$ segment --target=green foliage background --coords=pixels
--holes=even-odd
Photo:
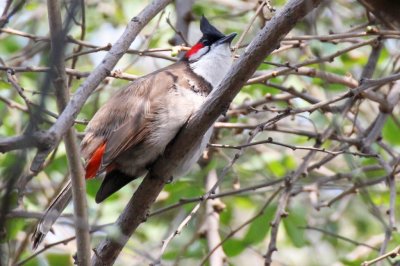
[[[318,207],[360,182],[372,181],[385,175],[376,158],[340,154],[333,160],[310,172],[293,185],[295,193],[286,209],[287,217],[282,220],[277,241],[278,250],[273,257],[275,265],[355,265],[378,256],[378,251],[361,245],[367,245],[380,249],[388,224],[388,211],[391,197],[385,181],[358,189],[336,201],[329,207]],[[219,233],[222,239],[234,230],[259,213],[260,215],[228,239],[222,246],[227,258],[227,265],[261,265],[270,240],[271,223],[279,206],[278,196],[263,210],[264,204],[283,183],[221,197],[224,207],[220,213]],[[67,158],[62,142],[44,170],[32,178],[23,189],[17,185],[11,198],[10,207],[12,211],[1,234],[1,261],[11,264],[19,263],[33,254],[28,240],[37,220],[16,213],[42,212],[68,176]],[[248,148],[228,172],[220,188],[220,192],[235,191],[289,176],[298,168],[307,152],[266,143]],[[162,242],[190,212],[197,202],[192,202],[149,218],[131,238],[117,261],[116,265],[146,265],[158,258]],[[149,1],[103,1],[91,0],[85,2],[86,22],[85,41],[101,46],[115,41],[131,18],[147,5]],[[351,28],[361,25],[357,31],[366,31],[368,22],[364,8],[355,1],[338,0],[327,3],[295,27],[289,36],[318,35],[349,32]],[[212,168],[219,173],[229,164],[237,150],[215,148],[210,151],[208,159],[186,176],[174,181],[167,186],[153,207],[153,211],[178,203],[182,200],[199,197],[206,193],[205,180]],[[257,111],[238,108],[243,104],[268,97],[278,97],[285,93],[273,86],[254,84],[245,86],[235,100],[224,122],[233,124],[256,125],[273,117],[276,113],[264,110],[307,107],[311,104],[299,98],[266,102],[267,109],[256,107]],[[203,224],[207,216],[203,207],[173,240],[162,257],[164,265],[197,265],[209,252]],[[196,20],[204,13],[221,31],[242,33],[254,15],[254,1],[207,1],[196,1],[193,7],[193,15]],[[319,111],[285,118],[277,124],[279,128],[294,129],[295,135],[268,129],[258,135],[254,141],[271,139],[290,145],[312,147],[317,141],[301,134],[300,130],[321,133],[336,118],[335,114]],[[5,66],[43,66],[47,64],[50,49],[48,42],[27,38],[2,31],[0,35],[0,58]],[[0,71],[0,137],[7,137],[22,134],[29,120],[25,103],[7,80],[6,71]],[[314,39],[302,42],[304,46],[269,56],[266,61],[278,64],[294,64],[334,53],[351,45],[374,37],[364,36],[334,43]],[[99,179],[87,182],[90,222],[92,226],[103,225],[115,221],[141,180],[133,182],[100,205],[95,205],[94,196],[100,184]],[[330,99],[349,90],[347,86],[311,76],[289,74],[271,78],[269,82],[302,91],[320,100]],[[348,76],[358,80],[368,59],[372,46],[363,46],[335,57],[332,62],[321,62],[307,67],[342,76]],[[45,1],[31,0],[8,22],[8,28],[40,36],[49,36]],[[166,17],[175,20],[175,8],[171,4],[147,26],[133,45],[133,49],[171,48],[167,41],[175,34],[166,22]],[[399,108],[397,106],[384,125],[380,142],[390,147],[394,154],[390,154],[376,142],[371,147],[387,162],[393,161],[400,152]],[[23,265],[72,265],[76,242],[71,241],[50,248]],[[170,64],[171,61],[150,57],[126,54],[116,67],[126,73],[140,76]],[[118,79],[108,79],[91,96],[78,116],[78,120],[89,120],[101,104],[129,81]],[[374,78],[384,77],[395,71],[399,54],[398,38],[384,40]],[[41,96],[38,92],[43,84],[46,74],[28,71],[16,74],[27,98],[37,103]],[[250,129],[232,129],[219,127],[213,143],[240,145],[246,142]],[[64,218],[54,226],[55,234],[49,234],[45,242],[50,243],[68,238],[73,235],[70,216],[73,210],[69,207]],[[358,122],[366,129],[372,122],[377,111],[377,103],[363,102],[358,108]],[[80,72],[91,71],[104,55],[105,51],[81,56],[76,67]],[[18,157],[18,151],[0,154],[1,189],[5,188],[6,172]],[[337,134],[354,138],[351,120],[345,119],[337,123]],[[92,247],[115,229],[108,226],[92,235]],[[257,19],[242,43],[247,44],[255,37],[261,23]],[[45,97],[46,108],[56,114],[54,94],[50,92]],[[192,45],[199,36],[197,20],[190,27],[189,41]],[[36,151],[28,149],[23,179],[29,174],[28,167]],[[399,244],[399,233],[394,231],[386,249],[392,249]],[[332,151],[341,143],[330,138],[321,146]],[[46,129],[56,120],[48,115],[39,128]],[[79,40],[80,27],[74,24],[69,35]],[[277,69],[275,65],[263,64],[258,70],[265,71]],[[71,93],[81,84],[82,79],[73,79]],[[286,1],[272,1],[274,8],[280,9]],[[319,162],[326,154],[320,151],[312,161]],[[77,123],[74,129],[83,134],[85,126]],[[75,46],[68,43],[66,55],[71,55]],[[332,182],[318,183],[327,178],[332,178]],[[171,50],[161,54],[171,57]],[[395,207],[399,205],[399,198],[395,197]],[[340,178],[339,174],[348,175],[348,178]],[[347,151],[357,152],[354,146]],[[243,110],[239,115],[233,110]]]

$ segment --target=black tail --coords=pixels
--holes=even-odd
[[[130,182],[136,178],[128,175],[118,170],[114,170],[108,173],[107,173],[96,195],[95,199],[96,203],[100,203],[101,202],[114,193]]]
[[[33,249],[36,249],[43,240],[46,235],[50,230],[52,226],[61,214],[71,200],[72,198],[71,181],[69,180],[67,184],[52,202],[45,212],[45,213],[37,225],[34,233],[32,237],[32,242]]]

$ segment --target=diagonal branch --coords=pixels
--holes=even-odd
[[[218,88],[210,94],[199,112],[195,114],[188,123],[177,136],[174,142],[169,145],[164,155],[157,160],[146,177],[140,185],[116,223],[122,235],[118,240],[109,237],[98,246],[94,256],[92,258],[92,265],[110,265],[114,263],[118,255],[132,234],[136,229],[147,217],[149,209],[166,183],[172,175],[173,171],[180,162],[181,158],[193,147],[195,143],[217,119],[220,115],[226,111],[232,100],[266,57],[269,54],[278,46],[280,41],[295,25],[295,24],[320,3],[320,0],[291,0],[272,20],[268,22],[251,43],[244,53],[235,63]]]

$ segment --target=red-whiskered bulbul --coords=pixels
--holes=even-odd
[[[206,17],[201,17],[200,29],[203,34],[202,38],[187,52],[181,60],[167,67],[149,74],[134,81],[111,97],[96,113],[87,126],[85,135],[81,143],[81,152],[85,161],[86,179],[91,179],[105,172],[105,177],[95,199],[98,204],[134,179],[144,175],[152,164],[164,151],[167,145],[176,135],[182,126],[187,122],[191,115],[199,109],[208,94],[219,84],[232,64],[232,54],[230,48],[230,44],[236,33],[225,36],[207,21]],[[32,238],[34,249],[38,246],[66,206],[70,202],[72,197],[70,181],[57,197],[52,202],[39,222]],[[211,127],[196,146],[186,154],[183,162],[174,173],[174,177],[183,175],[198,159],[206,147],[212,132]]]

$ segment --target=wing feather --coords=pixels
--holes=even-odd
[[[155,82],[153,74],[142,78],[132,83],[112,97],[106,104],[99,109],[88,125],[86,133],[81,145],[82,154],[85,160],[89,161],[92,155],[101,143],[106,143],[106,147],[98,173],[104,171],[121,153],[143,141],[148,136],[154,120],[154,115],[160,108],[159,106],[162,102],[163,95],[171,88],[172,79],[166,80],[157,86],[153,86]]]

